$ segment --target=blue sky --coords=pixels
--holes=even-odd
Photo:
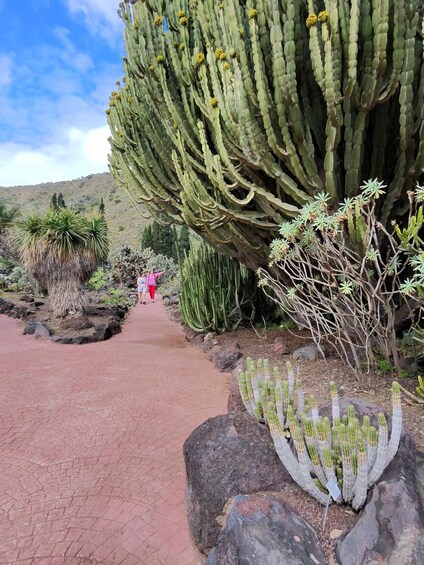
[[[0,187],[71,179],[107,170],[108,137],[109,133],[104,112],[108,104],[109,93],[115,88],[115,81],[122,77],[123,35],[123,23],[117,16],[119,0],[0,0]]]

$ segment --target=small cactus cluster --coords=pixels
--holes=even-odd
[[[287,362],[287,380],[283,380],[279,370],[275,368],[271,377],[267,360],[258,360],[257,364],[249,357],[246,371],[239,374],[240,392],[247,411],[258,420],[267,423],[278,455],[295,482],[325,506],[329,500],[328,486],[332,485],[332,496],[337,503],[349,503],[357,511],[365,502],[368,489],[375,484],[398,450],[402,428],[402,414],[399,383],[394,382],[392,386],[392,403],[393,407],[391,436],[389,440],[387,421],[383,413],[378,414],[378,430],[371,424],[370,417],[365,415],[361,423],[356,415],[354,405],[349,405],[347,414],[341,415],[337,390],[334,383],[330,383],[332,406],[332,423],[328,417],[320,418],[316,400],[313,396],[305,397],[300,379],[295,379],[293,366]]]

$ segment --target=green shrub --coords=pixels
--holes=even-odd
[[[91,278],[88,283],[88,287],[93,290],[101,290],[106,289],[109,285],[111,281],[111,275],[110,270],[103,268],[98,268],[93,274]]]
[[[110,306],[129,306],[133,303],[128,296],[128,295],[124,290],[116,289],[110,289],[108,293],[102,296],[102,301],[105,305]]]

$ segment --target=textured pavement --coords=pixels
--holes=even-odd
[[[80,346],[43,342],[22,335],[23,323],[0,315],[0,564],[51,565],[69,564],[176,565],[196,565],[202,562],[189,537],[184,496],[185,483],[182,444],[193,429],[209,417],[226,412],[225,376],[216,371],[200,350],[186,343],[181,328],[169,320],[160,302],[134,307],[125,323],[122,333],[105,342]]]

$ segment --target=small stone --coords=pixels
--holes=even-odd
[[[274,352],[275,354],[281,356],[286,355],[290,352],[287,345],[281,337],[277,337],[274,341]]]
[[[332,529],[330,533],[330,538],[333,540],[337,539],[342,535],[343,531],[344,530],[336,529]]]
[[[293,352],[293,360],[311,361],[324,358],[323,357],[319,349],[315,343],[311,343],[300,348]]]
[[[37,323],[35,329],[34,334],[33,334],[35,339],[39,339],[43,340],[50,339],[51,331],[45,324],[41,323]]]
[[[219,371],[224,372],[228,372],[233,370],[237,362],[242,356],[240,349],[233,347],[226,347],[217,353],[214,360],[215,366]]]

